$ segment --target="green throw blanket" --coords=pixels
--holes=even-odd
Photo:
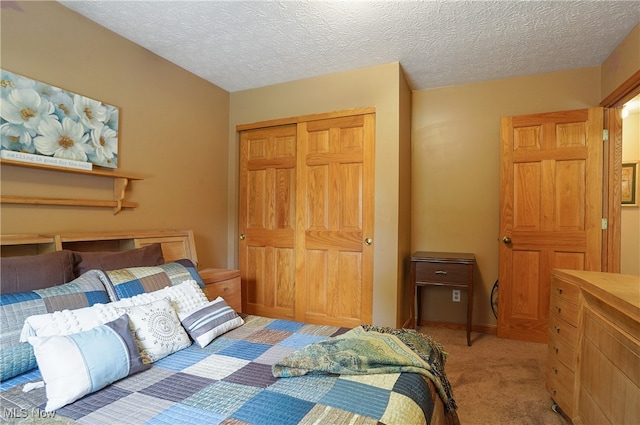
[[[291,354],[278,363],[272,366],[272,372],[275,377],[291,377],[314,373],[354,375],[410,372],[424,375],[432,381],[444,403],[446,412],[457,409],[444,369],[446,354],[441,345],[435,342],[429,337],[412,330],[387,328],[362,325],[334,338],[309,345]]]

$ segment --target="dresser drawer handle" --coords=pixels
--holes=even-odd
[[[554,350],[557,355],[559,351],[559,348],[556,346],[554,346],[553,349]]]
[[[437,270],[436,269],[435,274],[446,275],[447,275],[447,272],[442,270]]]
[[[559,287],[557,288],[556,288],[558,293],[561,294],[562,294],[563,290],[564,289]]]
[[[561,328],[557,326],[554,327],[557,333],[560,333]]]
[[[555,388],[551,388],[551,391],[555,397],[556,393],[557,395],[557,390]]]
[[[556,306],[557,313],[561,313],[561,307]]]
[[[557,375],[558,373],[558,369],[554,367],[552,367],[552,371],[555,372],[553,373]]]

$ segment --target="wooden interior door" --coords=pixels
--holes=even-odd
[[[295,266],[294,233],[295,226],[296,164],[296,125],[285,125],[254,130],[243,131],[240,135],[240,181],[239,230],[240,236],[239,257],[242,285],[242,308],[246,313],[272,317],[293,319],[294,315]]]
[[[374,194],[373,187],[375,118],[374,113],[298,123],[298,161],[296,237],[296,289],[295,318],[303,322],[345,326],[357,326],[363,323],[372,323],[373,241],[373,210]]]
[[[501,124],[500,217],[498,328],[498,337],[540,342],[547,341],[551,270],[555,268],[586,270],[600,270],[601,265],[603,152],[603,108],[588,109],[502,118]]]

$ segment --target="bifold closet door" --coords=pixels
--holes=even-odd
[[[289,125],[242,131],[240,137],[240,183],[239,206],[240,262],[243,311],[250,314],[290,319],[294,319],[295,259],[294,245],[296,178],[296,125]]]
[[[363,323],[372,323],[373,240],[374,193],[373,189],[375,114],[367,114],[303,122],[298,124],[297,138],[296,253],[296,281],[295,316],[296,320],[312,323],[345,326],[357,326]]]

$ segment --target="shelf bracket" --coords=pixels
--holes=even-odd
[[[121,211],[122,207],[122,203],[124,199],[125,195],[125,191],[128,184],[128,179],[123,177],[118,177],[114,179],[114,201],[116,202],[116,206],[114,208],[114,215]]]

